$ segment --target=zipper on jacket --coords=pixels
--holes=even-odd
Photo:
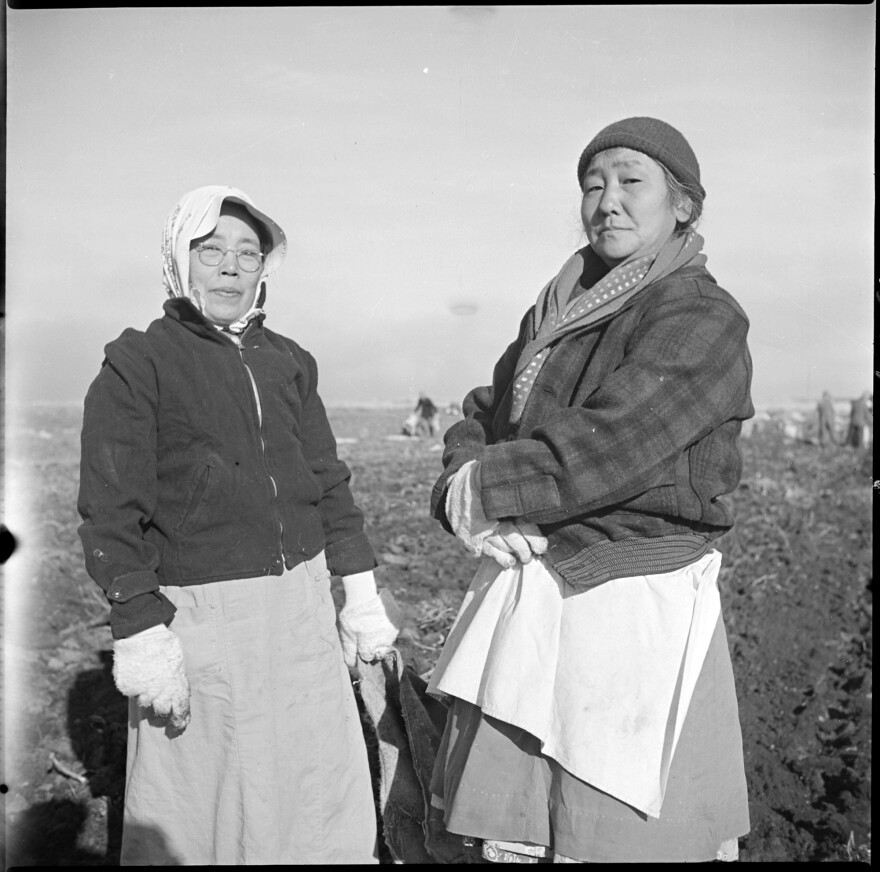
[[[242,346],[236,342],[242,364],[248,376],[252,389],[256,406],[258,425],[258,430],[263,458],[265,467],[265,443],[263,438],[262,417],[262,407],[258,389],[253,373],[244,358]],[[283,533],[283,523],[280,518],[276,518],[279,526],[278,537],[280,558],[278,562],[283,564],[284,560]],[[278,493],[277,483],[266,466],[266,472],[273,489],[273,496],[277,501]]]

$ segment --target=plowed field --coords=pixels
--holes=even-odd
[[[872,653],[872,476],[870,455],[853,449],[822,450],[772,429],[744,439],[745,473],[734,498],[739,524],[717,544],[725,557],[720,587],[736,677],[750,791],[752,831],[741,843],[741,859],[755,861],[870,860]],[[118,865],[125,745],[125,702],[113,687],[110,671],[112,647],[104,598],[84,573],[77,531],[79,409],[41,408],[8,423],[7,484],[26,489],[28,517],[8,502],[4,519],[20,545],[5,567],[6,620],[5,657],[7,863],[18,865]],[[364,512],[380,564],[378,582],[392,589],[408,620],[398,645],[407,662],[421,675],[431,670],[475,568],[472,561],[428,514],[428,497],[441,465],[440,440],[396,437],[408,410],[339,410],[330,412],[341,454],[353,470],[353,489]]]

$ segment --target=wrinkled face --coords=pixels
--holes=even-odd
[[[627,148],[614,148],[600,153],[592,159],[584,176],[581,215],[590,245],[606,264],[613,268],[624,261],[658,250],[672,235],[677,221],[687,221],[688,211],[671,203],[663,170],[657,162],[643,153]]]
[[[235,322],[249,311],[253,305],[263,268],[253,272],[245,272],[240,268],[235,255],[236,252],[261,250],[258,226],[248,212],[235,204],[223,204],[217,225],[211,234],[192,241],[190,245],[190,283],[199,293],[203,302],[204,316],[215,325],[226,326]],[[197,248],[199,244],[210,244],[226,251],[220,263],[215,266],[206,266],[199,258]]]

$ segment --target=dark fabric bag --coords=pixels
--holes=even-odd
[[[446,706],[426,694],[427,684],[409,666],[405,666],[400,652],[393,648],[382,660],[371,663],[358,660],[358,688],[368,723],[376,738],[379,771],[378,804],[383,826],[385,843],[396,863],[465,863],[482,862],[480,846],[465,844],[462,836],[447,832],[443,822],[443,812],[430,805],[430,786],[433,768],[446,722]]]

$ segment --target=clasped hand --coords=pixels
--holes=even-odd
[[[505,520],[488,519],[483,510],[480,493],[481,488],[480,465],[477,461],[469,461],[450,479],[447,490],[446,513],[455,534],[463,543],[468,551],[476,556],[485,555],[492,558],[504,568],[512,568],[518,561],[524,563],[546,552],[547,541],[535,524]]]
[[[536,525],[509,521],[498,522],[496,530],[483,541],[482,554],[491,557],[504,568],[511,568],[516,562],[529,563],[535,556],[539,556],[546,552],[547,542]]]

